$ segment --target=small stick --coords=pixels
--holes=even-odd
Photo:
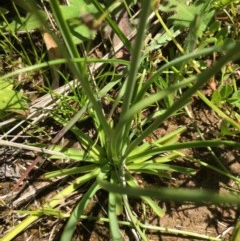
[[[33,169],[36,164],[37,166],[37,163],[41,162],[41,164],[44,160],[44,158],[40,156],[38,156],[27,169],[18,181],[13,187],[12,191],[15,192],[17,190],[24,180],[28,175],[32,169]]]

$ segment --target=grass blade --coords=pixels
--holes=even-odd
[[[133,49],[132,57],[130,65],[129,76],[127,82],[126,90],[122,107],[122,111],[120,117],[120,121],[122,117],[128,110],[131,105],[134,98],[135,98],[134,93],[136,82],[137,81],[136,76],[140,61],[141,50],[142,48],[147,22],[148,17],[150,10],[151,2],[149,1],[142,1],[142,9],[140,18],[139,27],[136,38],[135,46]],[[115,128],[115,129],[112,140],[112,148],[113,158],[117,159],[123,154],[121,153],[125,147],[123,146],[127,143],[128,131],[129,133],[130,123],[132,122],[126,122],[124,126],[121,128]]]
[[[70,60],[69,63],[70,67],[77,77],[80,82],[85,93],[88,97],[93,106],[94,110],[95,110],[102,125],[102,127],[106,133],[110,136],[110,128],[103,114],[102,110],[91,89],[88,76],[86,72],[87,68],[86,67],[86,62],[78,63],[80,64],[73,63],[72,64]],[[76,47],[74,44],[71,34],[71,33],[67,24],[63,17],[62,13],[60,9],[58,1],[54,0],[51,0],[50,3],[54,16],[60,30],[65,43],[67,47],[68,52],[70,56],[65,56],[70,59],[73,58],[80,58],[80,56]]]
[[[207,203],[216,204],[233,205],[235,206],[240,205],[240,200],[239,195],[232,195],[230,194],[220,195],[216,193],[208,191],[196,189],[178,188],[158,188],[160,189],[153,188],[149,189],[137,188],[125,187],[118,185],[109,183],[109,182],[102,179],[102,174],[98,174],[97,181],[102,188],[110,192],[118,193],[136,197],[143,196],[155,198],[162,200],[182,202],[193,202],[199,204]]]
[[[109,195],[108,215],[110,222],[111,223],[109,223],[112,236],[112,238],[114,241],[118,241],[122,240],[117,218],[116,211],[117,206],[116,201],[117,197],[115,196],[118,195],[118,194],[110,192]]]
[[[70,217],[69,218],[67,223],[65,227],[64,228],[60,241],[71,241],[72,239],[73,234],[78,221],[79,221],[80,216],[82,215],[86,207],[91,200],[92,198],[99,189],[101,187],[95,182],[94,182],[87,192],[84,194],[80,201],[74,209]]]
[[[165,213],[163,209],[160,208],[154,200],[149,197],[140,197],[143,201],[149,205],[152,209],[159,217],[163,217]],[[128,181],[127,179],[127,181],[128,185],[132,187],[138,187],[138,185],[133,177],[129,174],[127,176]]]

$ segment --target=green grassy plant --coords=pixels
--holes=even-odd
[[[164,216],[164,210],[157,204],[156,199],[170,201],[235,205],[240,205],[239,195],[229,194],[221,195],[203,190],[163,188],[146,186],[140,187],[137,180],[136,175],[148,175],[163,178],[171,178],[171,173],[178,172],[188,175],[194,175],[197,170],[187,167],[189,161],[198,163],[224,175],[239,183],[239,179],[233,176],[229,172],[192,158],[180,151],[185,148],[215,147],[222,145],[238,149],[238,142],[227,140],[206,140],[184,143],[178,143],[180,135],[185,131],[186,127],[180,127],[162,137],[148,141],[148,137],[165,121],[182,111],[191,101],[191,97],[197,93],[201,96],[198,91],[229,62],[240,58],[239,48],[240,42],[227,43],[193,51],[192,46],[187,45],[184,53],[172,60],[167,61],[150,76],[146,75],[149,70],[144,68],[142,51],[147,27],[147,23],[151,10],[151,1],[142,1],[141,10],[135,44],[130,49],[132,57],[130,61],[123,61],[112,59],[105,61],[111,64],[120,63],[126,65],[126,69],[120,74],[116,75],[108,82],[103,73],[95,78],[88,72],[87,64],[104,60],[99,60],[81,57],[78,50],[68,22],[64,13],[56,0],[51,0],[50,5],[53,16],[64,43],[61,47],[65,55],[62,59],[36,65],[2,76],[2,80],[21,71],[27,71],[34,68],[38,69],[50,64],[66,63],[75,79],[73,89],[81,88],[80,95],[77,101],[81,107],[80,111],[69,110],[69,112],[53,111],[52,118],[63,126],[61,135],[70,130],[81,145],[81,149],[62,147],[56,143],[46,146],[51,150],[60,152],[75,165],[67,168],[45,173],[45,178],[72,176],[72,182],[52,198],[45,201],[41,210],[32,211],[26,210],[27,217],[1,238],[2,241],[11,240],[30,225],[44,215],[55,216],[68,219],[61,236],[62,241],[72,240],[76,225],[84,217],[84,212],[94,196],[101,188],[108,193],[108,214],[104,221],[109,223],[111,234],[113,240],[122,240],[121,231],[121,225],[129,226],[137,240],[148,240],[146,230],[152,230],[165,231],[159,227],[145,224],[134,213],[130,203],[131,198],[139,198],[154,211],[156,215],[160,217]],[[162,83],[159,77],[163,75],[164,71],[178,70],[179,66],[189,63],[195,59],[214,53],[225,52],[225,54],[214,65],[198,73],[185,78],[181,78],[172,84],[167,82]],[[70,214],[65,213],[58,207],[63,201],[87,182],[91,183],[89,189],[81,196]],[[90,119],[97,134],[92,138],[79,128],[77,124]],[[158,110],[148,117],[141,117],[144,110],[162,101],[165,101],[165,110]],[[220,241],[221,239],[193,233],[168,229],[168,232],[186,235],[197,238]],[[102,16],[110,10],[94,0],[91,6],[98,10],[98,16]],[[106,19],[116,33],[124,36],[109,15]],[[171,162],[179,157],[186,162],[186,167],[179,166]],[[102,99],[108,100],[110,111],[106,112],[102,106]],[[240,127],[232,118],[228,117],[229,122],[238,132]],[[118,91],[117,97],[111,96],[111,92],[115,87]],[[151,87],[154,83],[159,88],[151,94]],[[64,109],[64,104],[68,105],[67,99],[58,106]],[[215,105],[211,105],[212,109],[221,114]],[[124,222],[119,218],[122,213],[126,216]],[[115,118],[116,108],[120,109],[120,114]],[[60,156],[48,156],[53,160]],[[187,19],[191,23],[197,19]],[[37,10],[33,8],[33,12],[38,15]],[[166,101],[169,96],[171,97],[166,106]],[[39,147],[47,147],[39,143]],[[123,41],[128,41],[122,37]]]

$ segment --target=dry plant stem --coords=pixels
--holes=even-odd
[[[29,150],[35,152],[51,155],[56,155],[60,157],[66,158],[66,156],[62,153],[57,151],[53,151],[45,148],[36,147],[23,144],[10,141],[8,141],[0,140],[0,145],[5,146],[9,146],[21,149]]]
[[[49,60],[60,58],[61,54],[60,53],[58,44],[56,43],[54,39],[51,35],[47,30],[43,28],[42,32],[42,36],[45,43],[48,55]],[[59,68],[59,66],[51,66],[50,68],[52,79],[52,86],[51,84],[52,89],[55,89],[59,87],[59,80],[60,76],[58,72]],[[50,24],[52,29],[55,31],[57,31],[53,18],[50,12],[44,3],[43,0],[41,0],[41,3],[45,12],[46,13]]]
[[[4,126],[16,121],[16,119],[14,118],[10,118],[12,119],[9,119],[5,121],[0,122],[0,128],[4,127]],[[1,138],[0,137],[0,139],[1,139]]]
[[[51,60],[57,59],[61,57],[58,45],[57,44],[54,40],[50,33],[47,33],[49,32],[43,30],[42,36],[45,43],[48,54],[48,59]],[[51,72],[52,81],[51,85],[52,89],[55,89],[59,87],[59,81],[60,77],[59,72],[60,66],[51,66],[50,70]]]
[[[44,160],[44,158],[40,156],[38,156],[27,169],[18,181],[13,187],[12,192],[15,192],[19,187],[23,181],[28,175],[30,172],[34,167],[35,166],[40,162],[42,163]]]

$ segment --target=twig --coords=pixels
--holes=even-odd
[[[0,147],[1,145],[4,146],[10,146],[15,148],[24,149],[40,153],[51,155],[55,155],[61,157],[66,158],[67,156],[60,152],[51,150],[44,148],[37,147],[23,144],[10,141],[8,141],[0,140]]]

